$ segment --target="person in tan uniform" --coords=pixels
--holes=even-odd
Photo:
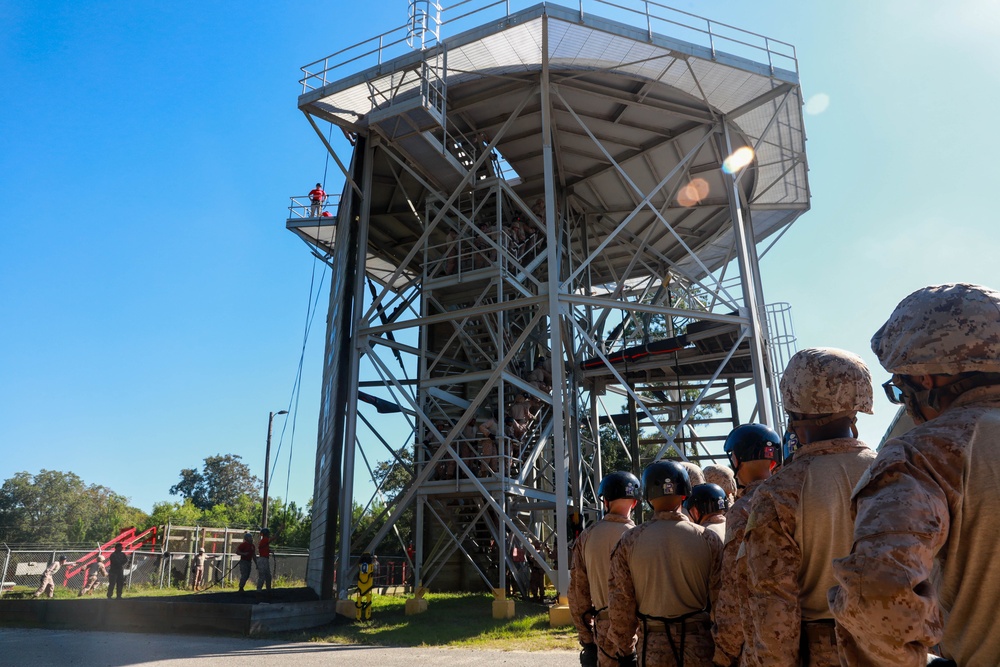
[[[733,470],[726,466],[712,464],[704,467],[703,472],[707,483],[716,484],[726,492],[729,505],[732,506],[738,489]]]
[[[684,500],[683,505],[691,519],[699,525],[715,532],[724,543],[726,532],[726,512],[729,506],[727,494],[721,487],[715,484],[706,483],[693,487],[691,494]]]
[[[618,664],[614,657],[614,648],[608,644],[608,584],[611,554],[622,534],[635,526],[630,516],[640,497],[640,481],[629,472],[620,471],[611,473],[602,479],[598,489],[598,498],[602,504],[605,514],[603,519],[585,529],[576,540],[573,552],[570,585],[568,593],[570,609],[582,648],[581,663],[584,667],[613,667]]]
[[[692,491],[687,471],[674,461],[657,461],[646,467],[642,479],[643,496],[656,513],[650,520],[624,534],[612,555],[609,585],[609,638],[620,666],[667,667],[699,667],[712,665],[713,648],[709,610],[718,592],[722,542],[715,533],[696,524],[680,511],[682,502]]]
[[[743,657],[743,649],[746,635],[744,627],[749,618],[746,558],[736,560],[742,544],[752,498],[759,485],[769,478],[776,468],[782,445],[781,438],[773,429],[761,424],[744,424],[729,432],[724,447],[735,474],[735,478],[741,489],[736,500],[727,512],[720,590],[715,607],[713,633],[715,647],[714,664],[726,667],[747,664]]]
[[[1000,551],[1000,533],[994,528],[1000,511],[1000,292],[983,286],[959,283],[925,287],[904,298],[872,339],[872,349],[892,379],[883,385],[892,402],[904,404],[916,427],[884,444],[869,472],[858,485],[853,501],[856,516],[851,554],[833,563],[838,586],[829,593],[844,665],[924,665],[931,648],[940,645],[941,663],[973,667],[1000,665],[1000,618],[995,611],[1000,589],[995,560]]]
[[[788,429],[794,433],[800,446],[779,472],[756,489],[738,558],[746,557],[749,589],[748,601],[751,630],[744,649],[749,665],[831,667],[839,666],[833,619],[827,603],[826,593],[834,583],[832,560],[850,553],[852,537],[850,498],[854,487],[875,457],[875,453],[857,438],[856,412],[872,413],[872,378],[862,359],[853,353],[831,348],[811,348],[798,351],[789,361],[780,380],[780,392],[789,418]]]
[[[54,577],[61,567],[65,565],[73,565],[73,562],[67,562],[66,556],[60,556],[58,559],[46,567],[41,576],[41,582],[39,587],[33,595],[37,598],[44,594],[50,599],[54,597],[55,584]]]
[[[87,568],[87,581],[78,594],[79,597],[92,593],[99,585],[101,581],[107,579],[108,573],[105,563],[106,559],[103,555],[98,555],[97,559],[90,564]]]

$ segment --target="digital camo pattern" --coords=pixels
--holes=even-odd
[[[703,468],[703,472],[707,483],[712,483],[717,485],[723,489],[730,498],[735,497],[737,490],[737,486],[734,473],[729,467],[720,465],[708,465]]]
[[[818,667],[837,667],[839,661],[821,662],[824,651],[817,645],[809,662],[803,662],[800,655],[802,622],[831,617],[826,603],[826,591],[835,584],[831,562],[832,558],[850,552],[852,529],[850,506],[851,491],[875,457],[875,453],[860,441],[848,437],[806,444],[797,451],[789,464],[757,488],[752,500],[739,558],[745,558],[748,588],[748,621],[745,648],[746,664],[773,667],[797,667],[803,664]],[[823,495],[828,488],[839,489],[840,507],[832,506],[830,498]],[[803,531],[814,524],[822,528],[805,540]],[[810,517],[809,526],[799,525],[802,515]]]
[[[607,603],[601,602],[608,599],[608,583],[607,574],[610,568],[611,553],[621,535],[636,525],[630,519],[617,514],[609,513],[599,522],[587,527],[578,537],[574,546],[568,594],[570,610],[581,644],[595,642],[592,612],[600,610]],[[607,566],[601,571],[596,572],[596,577],[592,579],[587,564],[588,560],[594,563],[595,559],[603,559]],[[602,646],[608,653],[613,654],[609,647]],[[606,641],[606,637],[601,637],[602,643]],[[596,539],[591,539],[597,533]]]
[[[648,637],[643,635],[638,612],[648,613],[648,609],[640,609],[640,600],[661,600],[666,592],[643,589],[638,597],[631,568],[644,569],[664,567],[663,559],[644,563],[634,562],[633,553],[636,543],[656,523],[666,521],[691,523],[689,519],[678,511],[657,511],[650,520],[624,534],[612,555],[609,585],[610,644],[614,647],[614,654],[624,656],[639,650],[639,664],[643,664],[642,647],[645,638],[646,666],[677,665],[666,631],[661,624],[655,630],[651,627]],[[684,667],[710,667],[714,651],[710,622],[699,619],[687,622],[685,635]],[[704,541],[710,573],[708,584],[709,599],[703,602],[713,608],[720,585],[719,574],[721,564],[722,542],[713,532],[696,527]],[[679,626],[672,629],[674,639],[679,641]]]
[[[869,370],[861,358],[854,353],[834,348],[807,348],[796,353],[789,361],[780,379],[780,389],[785,410],[801,414],[829,414],[848,411],[854,411],[872,414],[873,398],[872,380]]]
[[[928,650],[940,643],[942,654],[962,665],[1000,665],[1000,624],[996,611],[1000,585],[995,559],[1000,550],[1000,536],[995,529],[1000,501],[1000,386],[976,388],[963,394],[938,417],[885,444],[867,476],[859,484],[853,501],[856,515],[853,553],[833,563],[838,586],[829,592],[829,605],[836,619],[841,656],[844,665],[923,666]]]
[[[953,283],[922,288],[903,299],[880,329],[872,337],[871,346],[883,367],[894,374],[909,375],[934,374],[955,374],[972,371],[987,372],[1000,372],[1000,292],[983,286],[963,283]]]
[[[748,617],[747,597],[748,591],[746,559],[737,559],[749,513],[750,502],[755,491],[762,482],[754,481],[745,487],[742,493],[727,513],[727,533],[722,558],[721,585],[714,611],[713,635],[715,642],[714,664],[728,667],[738,665],[745,641],[743,619]]]
[[[679,461],[675,462],[687,470],[691,487],[706,483],[706,479],[702,468],[693,462],[685,461]]]

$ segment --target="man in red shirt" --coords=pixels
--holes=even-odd
[[[257,590],[259,593],[266,584],[268,597],[270,595],[272,584],[272,576],[269,563],[270,551],[270,532],[268,528],[262,528],[260,532],[261,536],[257,547],[258,551],[257,566]]]
[[[247,581],[250,578],[251,566],[255,557],[256,551],[255,547],[252,541],[252,535],[249,533],[245,533],[243,541],[236,547],[236,553],[240,558],[239,564],[240,570],[239,592],[244,592],[244,588]]]
[[[310,208],[310,217],[320,217],[323,204],[326,200],[327,196],[320,183],[317,183],[315,188],[308,195],[311,203]]]

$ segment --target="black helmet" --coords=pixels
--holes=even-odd
[[[640,496],[640,482],[634,475],[629,472],[623,471],[617,471],[606,475],[601,481],[599,486],[597,495],[598,499],[608,502],[624,498],[639,500]]]
[[[692,490],[690,495],[686,498],[683,504],[684,508],[690,511],[692,508],[697,509],[702,516],[722,511],[728,510],[728,498],[726,493],[720,486],[710,483],[696,485]]]
[[[779,463],[781,459],[782,440],[780,435],[766,425],[752,423],[739,426],[731,431],[724,444],[724,449],[728,456],[731,465],[736,468],[732,457],[738,458],[741,463],[758,460],[769,460]]]
[[[674,461],[663,460],[654,462],[646,467],[643,473],[642,480],[643,497],[648,502],[660,497],[673,495],[682,496],[688,496],[691,492],[691,486],[687,470]]]

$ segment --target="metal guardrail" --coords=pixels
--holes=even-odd
[[[288,217],[289,220],[300,219],[312,219],[318,217],[330,218],[335,221],[339,207],[340,195],[327,195],[326,201],[318,207],[320,212],[319,216],[313,215],[315,206],[307,195],[289,197],[290,201]]]
[[[299,81],[304,93],[320,88],[340,77],[336,71],[353,63],[361,70],[376,66],[420,47],[424,49],[431,48],[444,39],[444,33],[459,34],[463,29],[476,27],[473,20],[479,23],[493,19],[509,20],[512,11],[510,0],[465,0],[445,7],[422,0],[411,2],[410,21],[301,67],[303,75]],[[792,44],[687,12],[650,0],[579,0],[577,10],[581,21],[596,8],[612,8],[611,19],[645,29],[650,40],[657,34],[684,40],[709,49],[713,58],[721,51],[767,65],[773,71],[778,67],[798,73],[796,49]],[[426,4],[430,8],[413,10],[413,4]],[[490,9],[495,10],[497,16],[488,16]]]

